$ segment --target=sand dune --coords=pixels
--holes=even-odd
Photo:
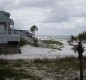
[[[23,53],[19,54],[9,55],[4,56],[6,55],[1,55],[0,58],[4,59],[2,58],[11,59],[29,59],[42,58],[55,58],[59,57],[59,58],[73,56],[77,57],[78,55],[78,53],[75,54],[73,50],[72,49],[71,50],[72,46],[69,46],[67,42],[68,41],[62,41],[64,45],[64,49],[63,47],[61,51],[59,50],[54,49],[42,48],[33,47],[29,45],[24,45],[26,46],[21,47],[21,52]],[[86,51],[82,54],[85,56],[86,55]],[[86,47],[86,44],[85,44],[82,46]]]

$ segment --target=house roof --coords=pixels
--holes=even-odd
[[[0,13],[2,13],[8,17],[10,17],[10,13],[4,11],[0,11]]]
[[[0,22],[10,22],[13,21],[9,18],[10,16],[10,14],[4,11],[0,11]]]

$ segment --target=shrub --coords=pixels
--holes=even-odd
[[[27,44],[27,42],[24,38],[20,38],[20,46],[22,46],[26,44]]]
[[[14,65],[16,67],[22,67],[22,64],[25,62],[23,60],[19,59],[19,61],[18,59]]]

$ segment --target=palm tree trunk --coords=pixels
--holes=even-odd
[[[80,80],[83,80],[83,69],[82,58],[84,56],[80,55],[79,54],[79,58],[80,70]]]

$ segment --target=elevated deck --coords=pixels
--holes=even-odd
[[[20,41],[20,34],[0,34],[0,44],[3,43],[7,43],[11,41]]]

